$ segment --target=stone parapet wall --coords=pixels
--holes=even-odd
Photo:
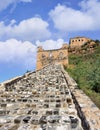
[[[78,89],[78,87],[76,86],[78,86],[76,82],[69,76],[67,72],[63,70],[63,71],[65,74],[66,79],[68,83],[68,85],[70,88],[74,102],[76,106],[76,108],[78,112],[79,117],[81,118],[82,124],[85,130],[99,130],[100,128],[100,110],[91,100],[82,90]]]

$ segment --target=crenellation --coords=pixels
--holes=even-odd
[[[58,63],[62,64],[66,66],[68,66],[68,45],[67,44],[63,44],[62,47],[63,48],[51,50],[45,50],[41,47],[42,46],[38,47],[37,54],[37,64],[36,62],[37,66],[36,64],[37,71],[38,70],[46,66],[47,65],[54,63]]]

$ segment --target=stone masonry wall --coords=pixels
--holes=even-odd
[[[27,73],[24,76],[13,79],[3,83],[0,86],[0,130],[100,130],[100,111],[90,99],[88,96],[86,96],[82,90],[78,89],[76,82],[72,79],[64,69],[62,65],[58,64],[53,64],[46,66],[41,69],[38,71]]]
[[[36,69],[38,70],[49,64],[54,63],[60,63],[66,66],[67,64],[68,66],[68,45],[67,44],[63,44],[62,48],[54,50],[45,50],[41,47],[38,47],[37,56],[37,60]]]
[[[69,87],[71,91],[72,95],[76,108],[78,112],[78,114],[81,119],[83,128],[85,129],[83,130],[99,130],[100,128],[100,110],[91,100],[84,92],[77,87],[78,86],[76,82],[71,78],[65,70],[62,71],[65,73],[65,76]]]

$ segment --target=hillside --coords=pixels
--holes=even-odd
[[[96,105],[100,108],[100,41],[96,40],[96,44],[91,47],[90,46],[90,43],[86,43],[81,49],[79,52],[83,51],[84,50],[85,50],[84,53],[75,53],[77,54],[70,53],[69,58],[69,67],[66,69],[69,73],[75,80],[78,83],[79,87],[80,88],[93,100]],[[92,47],[92,52],[91,50]],[[90,48],[89,50],[89,46]]]

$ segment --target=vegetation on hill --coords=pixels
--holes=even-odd
[[[96,40],[96,44],[94,46],[94,52],[90,53],[87,50],[86,54],[70,54],[69,57],[69,68],[68,66],[67,70],[72,77],[74,78],[77,83],[78,83],[79,87],[80,88],[93,100],[96,105],[100,108],[100,41]],[[87,43],[85,47],[85,44],[83,47],[87,48],[86,47],[88,44]]]

